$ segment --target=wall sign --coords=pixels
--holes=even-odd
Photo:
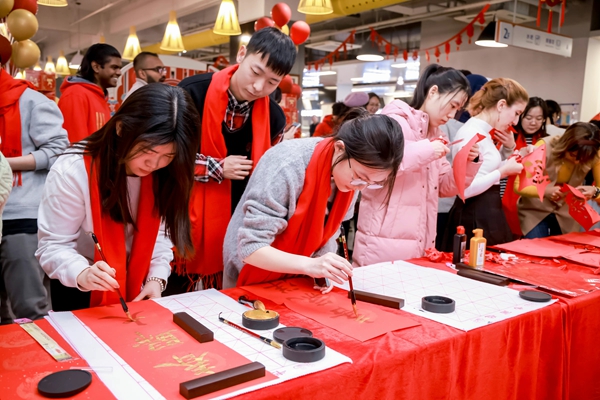
[[[571,57],[573,43],[573,39],[568,37],[543,31],[504,21],[498,21],[495,40],[500,43],[503,43],[512,46],[524,48],[567,57]]]

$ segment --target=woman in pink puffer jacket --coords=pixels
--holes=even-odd
[[[450,197],[458,194],[451,166],[444,155],[450,150],[438,139],[443,133],[438,127],[454,117],[457,110],[461,109],[468,99],[470,91],[469,84],[463,74],[454,69],[432,64],[426,68],[416,87],[413,100],[410,105],[398,100],[394,101],[385,107],[382,112],[397,121],[401,126],[405,140],[405,155],[390,198],[386,200],[387,190],[363,190],[359,213],[358,226],[354,246],[353,261],[355,265],[364,266],[386,261],[403,260],[424,256],[424,249],[434,247],[435,242],[438,202],[438,197]],[[478,147],[476,144],[469,154],[469,161],[466,173],[466,185],[470,185],[481,164],[473,162],[478,156]]]

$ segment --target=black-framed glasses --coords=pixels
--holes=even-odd
[[[160,66],[152,68],[144,68],[141,70],[148,71],[154,71],[160,74],[165,73],[166,73],[166,67]]]
[[[365,187],[369,189],[380,189],[384,187],[384,185],[377,183],[370,183],[365,181],[361,179],[356,179],[354,176],[354,172],[352,171],[352,181],[349,183],[353,186],[360,187]],[[350,161],[350,157],[346,158],[348,159],[349,168],[352,170],[352,169]]]

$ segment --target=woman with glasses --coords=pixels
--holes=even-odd
[[[316,278],[327,278],[341,284],[352,275],[352,268],[349,262],[336,254],[336,241],[342,221],[352,218],[357,192],[366,188],[381,189],[389,195],[404,153],[404,140],[401,126],[385,115],[364,115],[343,123],[337,132],[327,138],[310,138],[283,142],[267,151],[258,164],[228,226],[224,244],[224,288],[270,281],[293,275],[306,275]],[[323,286],[322,291],[330,290]]]
[[[359,209],[358,228],[354,242],[353,263],[360,266],[395,260],[402,260],[424,256],[425,249],[435,247],[438,202],[438,198],[456,196],[457,190],[451,167],[445,156],[450,150],[441,138],[442,132],[438,127],[454,117],[457,110],[462,109],[469,96],[470,90],[469,83],[462,73],[454,69],[432,64],[426,68],[416,87],[414,97],[410,104],[397,100],[390,103],[382,110],[382,114],[390,116],[401,128],[406,140],[405,156],[391,193],[384,190],[363,190]],[[466,183],[471,183],[480,165],[472,162],[478,155],[478,145],[469,152]]]
[[[600,182],[600,130],[594,124],[580,122],[572,125],[560,136],[547,136],[539,141],[536,146],[546,145],[546,172],[551,182],[546,188],[543,202],[539,200],[538,193],[535,186],[529,186],[518,191],[519,181],[517,177],[514,186],[515,191],[521,196],[517,203],[521,229],[526,238],[538,238],[569,233],[579,231],[581,227],[569,213],[569,207],[564,201],[565,193],[560,190],[563,183],[578,188],[588,200],[592,199],[600,203],[600,187],[584,185],[584,180],[588,172],[592,171],[596,183]]]
[[[540,139],[549,136],[546,131],[546,120],[549,114],[545,101],[538,97],[531,97],[519,119],[514,137],[516,146],[515,149],[521,151],[525,154],[530,152],[527,150],[521,150],[533,147]],[[514,181],[517,176],[513,176],[500,180],[500,194],[502,198],[502,204],[506,219],[513,233],[517,238],[522,236],[517,209],[517,203],[519,196],[513,191]]]

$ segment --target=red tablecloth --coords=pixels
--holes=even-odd
[[[363,343],[293,312],[285,307],[266,302],[267,307],[281,313],[281,323],[290,326],[300,326],[310,329],[330,347],[350,357],[355,362],[237,397],[241,399],[339,399],[499,399],[566,399],[581,400],[600,399],[600,382],[597,371],[600,366],[600,351],[594,342],[600,333],[600,291],[572,299],[563,299],[548,307],[471,331],[465,332],[406,313],[422,324],[417,327],[390,333]],[[234,298],[247,293],[240,288],[223,291]],[[0,387],[6,387],[5,366],[0,371]],[[22,376],[24,382],[36,370],[25,367]],[[4,361],[7,349],[0,345],[0,359]],[[102,384],[95,380],[89,390],[94,390]],[[40,347],[35,357],[47,356]],[[14,327],[0,327],[0,334]],[[4,400],[5,394],[0,391],[0,398]]]

